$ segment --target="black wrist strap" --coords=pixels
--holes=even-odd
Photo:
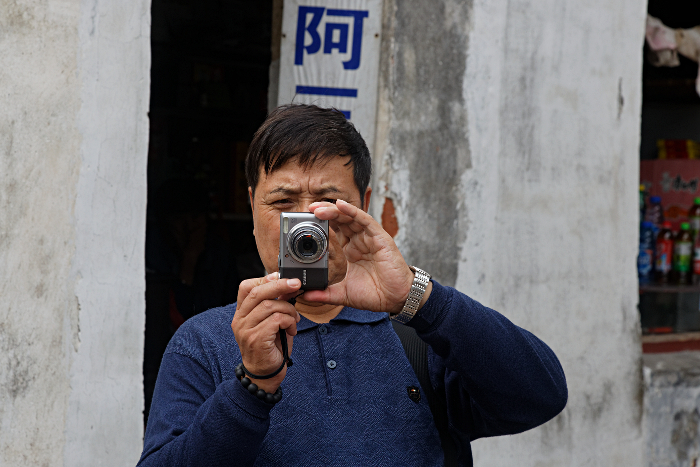
[[[268,379],[272,378],[277,375],[282,371],[285,366],[290,367],[293,365],[293,362],[289,356],[288,349],[287,335],[285,329],[280,329],[279,332],[281,342],[283,357],[283,361],[281,366],[275,371],[267,375],[256,375],[249,372],[241,362],[241,368],[246,375],[251,378],[261,380]],[[296,301],[294,297],[288,300],[289,304],[295,305]]]
[[[250,378],[260,380],[269,379],[275,376],[280,373],[287,363],[287,361],[283,361],[282,365],[278,369],[272,373],[265,375],[257,375],[252,373],[248,371],[241,362],[241,368],[245,374]]]

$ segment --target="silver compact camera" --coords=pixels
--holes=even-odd
[[[293,212],[282,212],[280,216],[280,236],[278,261],[279,271],[279,277],[288,279],[297,278],[301,280],[303,290],[321,290],[328,287],[328,246],[329,242],[328,227],[328,221],[318,219],[313,213]]]

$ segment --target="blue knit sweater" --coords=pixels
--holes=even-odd
[[[443,456],[438,435],[425,396],[417,402],[408,397],[407,387],[420,385],[386,314],[346,308],[329,323],[319,325],[302,317],[294,341],[292,357],[294,362],[281,386],[285,396],[274,408],[247,393],[233,373],[241,357],[230,326],[236,304],[204,312],[187,321],[173,337],[164,355],[153,398],[140,466],[351,466],[442,466]],[[433,388],[446,394],[451,435],[460,449],[460,465],[472,465],[470,442],[480,437],[519,433],[548,421],[563,409],[568,398],[564,373],[555,355],[542,341],[497,313],[453,289],[434,283],[432,294],[418,315],[408,323],[430,347],[428,358]]]

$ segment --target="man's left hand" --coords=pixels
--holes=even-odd
[[[414,276],[398,249],[392,237],[370,215],[353,205],[338,199],[335,204],[324,202],[312,203],[308,209],[320,219],[328,220],[339,241],[347,261],[347,271],[345,277],[341,282],[331,285],[325,290],[305,292],[303,298],[309,301],[348,306],[359,309],[396,314],[402,310],[410,291]],[[425,294],[421,306],[425,301],[432,288],[430,285]]]

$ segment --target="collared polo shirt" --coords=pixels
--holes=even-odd
[[[282,384],[283,400],[273,407],[251,395],[235,377],[235,367],[242,359],[230,326],[236,304],[204,312],[187,321],[173,337],[164,355],[152,403],[140,466],[355,466],[441,466],[444,455],[426,398],[409,397],[408,387],[421,387],[386,314],[345,307],[330,323],[320,325],[301,317],[291,355],[293,362]],[[506,318],[453,289],[433,283],[433,292],[419,314],[409,322],[429,345],[429,370],[434,389],[445,393],[450,433],[459,448],[460,465],[471,465],[470,441],[482,436],[517,433],[532,428],[556,415],[566,403],[566,385],[562,369],[552,351],[536,337],[511,323]]]

